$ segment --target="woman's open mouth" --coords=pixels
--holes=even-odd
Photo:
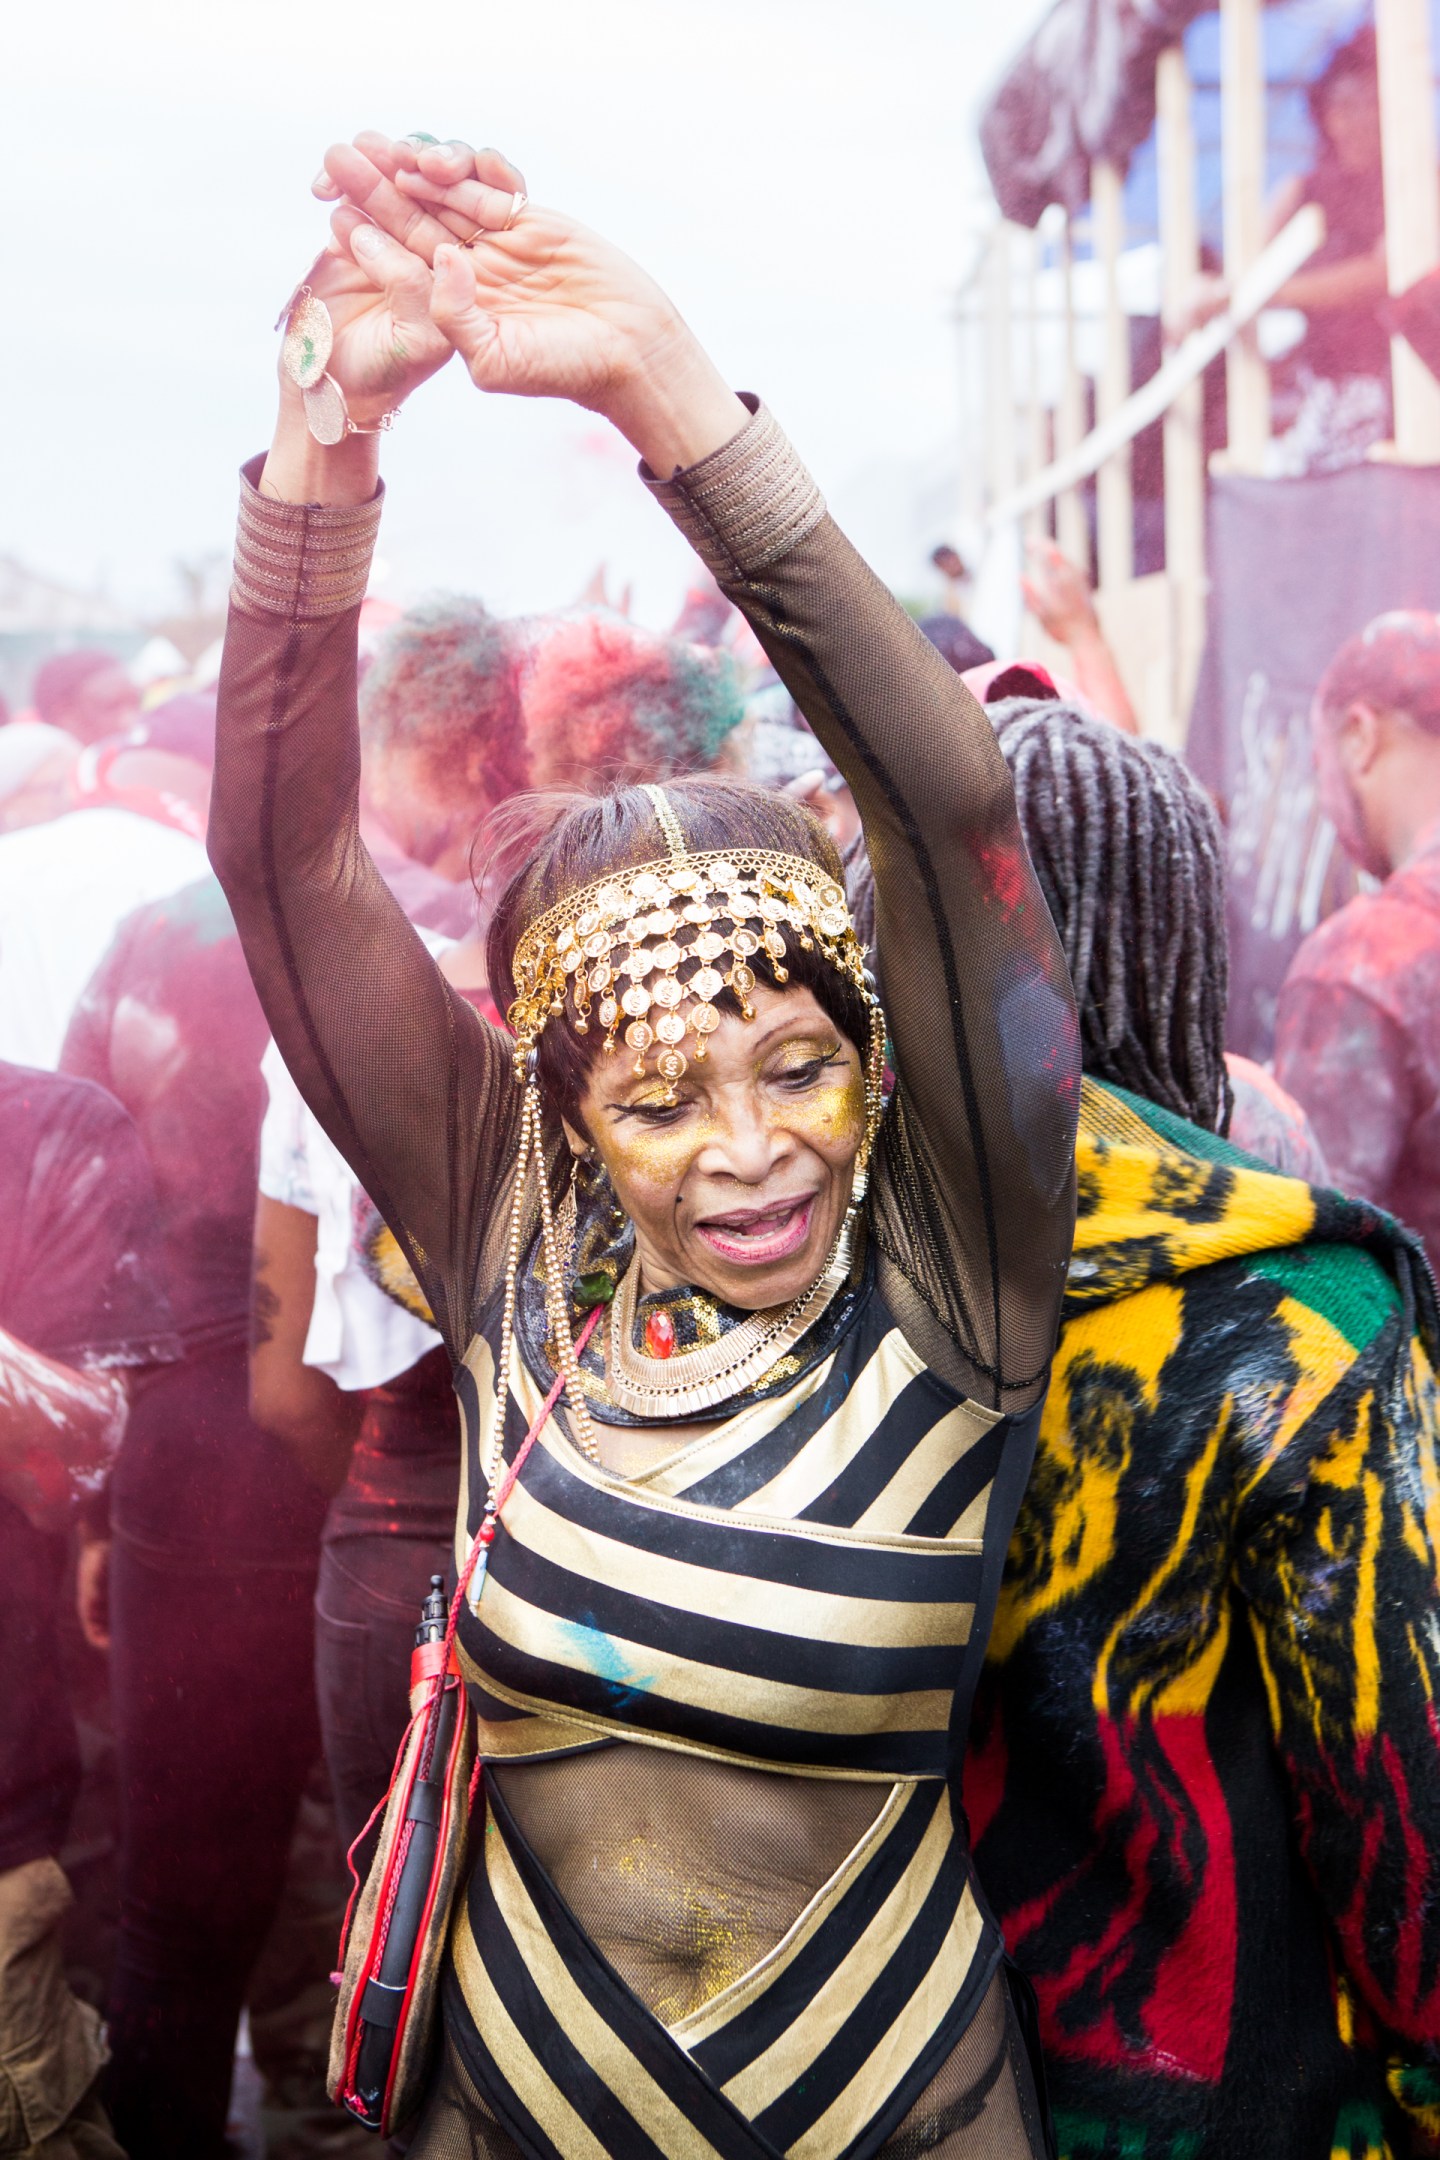
[[[735,1265],[767,1265],[789,1258],[804,1247],[817,1195],[810,1193],[798,1197],[777,1201],[764,1208],[732,1211],[697,1222],[695,1227],[698,1234],[718,1256]]]

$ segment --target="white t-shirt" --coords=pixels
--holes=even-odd
[[[109,807],[85,809],[0,837],[0,1058],[41,1069],[56,1070],[72,1010],[124,918],[137,907],[162,898],[210,874],[203,843],[132,811]]]
[[[303,1100],[272,1039],[261,1062],[270,1097],[261,1132],[259,1187],[264,1196],[300,1209],[317,1217],[315,1297],[303,1361],[321,1370],[346,1391],[378,1386],[406,1371],[442,1340],[437,1332],[390,1298],[368,1274],[355,1242],[356,1210],[361,1191],[357,1178]],[[441,947],[450,941],[427,938],[426,943]]]

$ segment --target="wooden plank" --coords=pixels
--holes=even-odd
[[[1026,354],[1026,414],[1024,472],[1027,479],[1042,471],[1050,461],[1049,418],[1042,396],[1040,336],[1040,281],[1044,255],[1044,241],[1038,228],[1025,236]],[[1044,507],[1037,506],[1026,518],[1026,537],[1040,538],[1047,532]]]
[[[1427,0],[1375,0],[1385,202],[1387,276],[1391,293],[1400,293],[1440,262],[1440,176],[1432,86],[1433,68]],[[1395,450],[1399,459],[1422,463],[1440,462],[1440,385],[1403,338],[1392,339]]]
[[[1151,379],[1136,390],[1112,418],[1096,426],[1073,455],[1056,460],[1047,471],[992,502],[988,522],[994,525],[1020,518],[1034,503],[1078,485],[1140,431],[1162,417],[1186,385],[1195,380],[1310,257],[1325,238],[1324,217],[1316,205],[1306,205],[1281,231],[1233,294],[1230,306],[1187,338]]]
[[[1133,578],[1124,586],[1096,591],[1096,609],[1106,641],[1122,664],[1122,674],[1144,737],[1178,749],[1183,717],[1176,709],[1173,690],[1172,634],[1169,580],[1163,573]],[[1066,663],[1062,657],[1056,664],[1063,673]]]
[[[1122,175],[1112,161],[1098,160],[1092,167],[1091,218],[1094,249],[1102,274],[1103,336],[1101,369],[1097,387],[1097,420],[1101,425],[1121,411],[1130,392],[1129,326],[1119,298],[1119,262],[1125,241]],[[1127,582],[1133,573],[1133,518],[1129,442],[1127,436],[1099,468],[1097,478],[1097,545],[1099,584],[1111,585]]]
[[[1220,0],[1224,270],[1232,287],[1248,273],[1261,254],[1264,242],[1266,175],[1266,90],[1261,26],[1262,0]],[[1227,358],[1228,462],[1230,470],[1259,472],[1270,436],[1270,393],[1268,369],[1260,354],[1253,326],[1247,326],[1229,347]]]
[[[1014,489],[1017,481],[1017,437],[1014,395],[1012,273],[1012,239],[1010,226],[1001,222],[992,235],[986,274],[986,423],[989,441],[989,477],[992,503]]]
[[[957,523],[956,543],[963,555],[983,521],[989,494],[988,474],[979,447],[985,440],[987,421],[987,301],[982,262],[976,266],[973,285],[962,291],[955,317],[957,337],[957,385],[961,442],[964,448],[959,464],[955,503]]]
[[[1060,236],[1059,262],[1063,315],[1062,379],[1056,417],[1056,457],[1062,460],[1078,452],[1086,433],[1086,384],[1078,362],[1076,313],[1074,290],[1074,244],[1072,222],[1067,214]],[[1090,574],[1091,542],[1086,508],[1078,489],[1070,486],[1059,494],[1056,506],[1056,542],[1069,559]]]
[[[1202,382],[1196,379],[1181,390],[1165,415],[1163,434],[1166,567],[1171,603],[1173,712],[1179,725],[1190,710],[1204,639],[1206,590],[1205,497]],[[1171,318],[1179,311],[1200,268],[1200,243],[1190,77],[1183,47],[1176,45],[1159,55],[1156,77],[1159,235],[1162,261],[1162,312]]]

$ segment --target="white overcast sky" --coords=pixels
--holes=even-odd
[[[4,166],[6,335],[0,342],[0,546],[36,569],[146,607],[174,604],[171,559],[229,547],[236,464],[266,440],[273,402],[274,316],[326,229],[307,188],[327,143],[367,125],[498,143],[524,167],[534,195],[570,209],[629,249],[669,288],[735,384],[764,392],[881,573],[906,590],[924,590],[926,542],[946,533],[958,459],[956,335],[949,317],[984,187],[973,135],[976,105],[1047,0],[431,0],[15,0],[6,18]],[[604,424],[564,406],[479,397],[456,367],[415,399],[386,448],[385,592],[401,601],[430,588],[475,590],[505,613],[571,601],[601,558],[636,587],[636,613],[663,623],[684,587],[688,556],[633,479],[630,453]]]

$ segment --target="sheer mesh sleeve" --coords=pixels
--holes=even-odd
[[[358,830],[357,625],[381,503],[343,508],[272,503],[255,491],[258,463],[246,472],[217,716],[217,753],[210,818],[210,854],[235,916],[248,962],[278,1046],[300,1090],[401,1241],[453,1353],[464,1353],[486,1238],[501,1217],[519,1113],[508,1039],[451,990],[374,867]]]
[[[1078,1036],[1066,966],[1022,841],[1008,772],[983,709],[828,518],[818,491],[771,417],[749,399],[754,416],[731,443],[698,465],[652,488],[749,623],[857,800],[876,884],[876,933],[898,1082],[878,1156],[871,1226],[906,1326],[917,1298],[972,1370],[968,1383],[1000,1407],[1019,1408],[1040,1390],[1053,1345],[1074,1222],[1073,1141],[1079,1094]]]

